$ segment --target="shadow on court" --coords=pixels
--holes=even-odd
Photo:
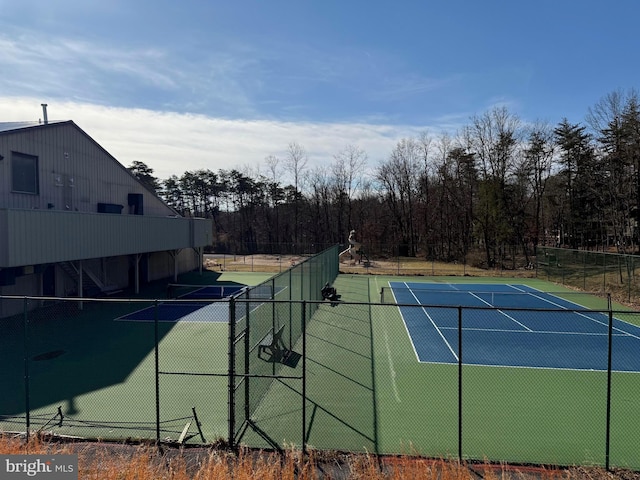
[[[156,415],[155,336],[160,344],[160,368],[188,371],[212,367],[211,362],[216,346],[205,345],[220,338],[220,327],[225,330],[228,317],[206,321],[198,325],[181,325],[180,320],[159,322],[156,328],[154,321],[114,321],[126,314],[155,306],[152,301],[115,299],[111,302],[66,300],[26,312],[27,325],[23,314],[2,319],[3,334],[0,338],[0,361],[5,367],[0,372],[0,429],[7,431],[25,431],[26,411],[30,412],[30,428],[70,434],[82,431],[82,435],[106,438],[120,438],[128,436],[154,437]],[[180,417],[190,417],[197,400],[181,398],[180,380],[164,376],[160,381],[161,406],[170,417],[163,415],[166,419],[180,418],[176,425],[163,427],[180,430],[187,422]],[[162,286],[154,285],[143,294],[162,299],[165,291]],[[195,277],[203,283],[215,282],[219,273],[205,277]],[[218,384],[200,382],[204,389],[218,390]],[[222,365],[226,367],[226,348],[220,354]],[[194,278],[184,278],[183,282],[193,282]],[[2,302],[25,302],[5,299]],[[25,374],[30,380],[25,383]]]
[[[334,284],[343,298],[335,307],[328,302],[321,303],[307,326],[306,365],[306,402],[304,406],[305,421],[303,429],[302,418],[303,410],[302,381],[297,379],[277,379],[271,386],[243,432],[240,441],[252,446],[274,448],[292,444],[301,445],[303,441],[315,448],[352,450],[354,446],[372,452],[377,452],[376,415],[372,327],[367,305],[358,305],[348,302],[369,300],[357,297],[368,292],[367,279],[343,277]],[[280,369],[278,375],[302,375],[302,361],[293,369]],[[301,340],[292,349],[300,354],[302,347]],[[350,292],[350,282],[358,282],[353,288]]]

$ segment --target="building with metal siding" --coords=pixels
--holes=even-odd
[[[0,295],[93,296],[128,289],[137,292],[143,283],[168,277],[175,279],[179,273],[201,268],[203,248],[212,242],[211,220],[181,217],[155,194],[141,183],[120,163],[72,121],[37,123],[0,123]],[[15,313],[0,301],[0,317]]]

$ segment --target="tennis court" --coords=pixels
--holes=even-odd
[[[178,299],[157,302],[153,305],[144,307],[116,318],[117,321],[134,321],[153,322],[157,320],[161,322],[189,321],[194,322],[228,322],[228,307],[226,301],[219,301],[235,295],[244,290],[245,286],[237,285],[204,285],[168,284],[167,289],[167,295],[169,299]]]
[[[116,318],[115,321],[170,322],[229,322],[229,311],[228,300],[246,291],[247,287],[239,285],[205,285],[169,284],[167,288],[169,300],[161,301]],[[252,293],[252,298],[263,299],[273,299],[273,289],[262,288]],[[275,295],[281,294],[282,289],[275,289]],[[261,304],[253,302],[252,308],[256,308]]]
[[[450,307],[462,306],[466,309],[463,327],[465,348],[464,359],[465,364],[516,367],[582,369],[587,370],[607,370],[608,330],[608,312],[595,312],[559,296],[520,284],[429,284],[413,282],[389,282],[397,304],[418,304],[426,306],[419,309],[403,306],[399,307],[418,359],[422,362],[458,363],[458,310]],[[614,317],[612,334],[616,337],[616,354],[613,360],[612,370],[635,372],[640,371],[640,328]]]
[[[640,434],[635,421],[640,414],[640,380],[633,348],[637,349],[636,326],[628,319],[640,317],[631,313],[623,321],[616,317],[612,361],[619,368],[611,374],[611,399],[607,404],[607,315],[590,311],[600,300],[584,295],[579,303],[568,300],[575,292],[550,295],[558,286],[534,279],[512,284],[527,295],[507,295],[513,288],[508,279],[442,278],[408,282],[403,277],[339,275],[334,284],[344,300],[336,307],[321,305],[307,328],[305,410],[301,407],[302,388],[298,382],[284,379],[273,383],[250,416],[257,429],[247,429],[241,440],[253,446],[300,444],[300,434],[311,447],[381,453],[419,453],[431,456],[555,464],[605,464],[607,458],[617,465],[640,467]],[[462,365],[458,365],[458,305],[464,305],[462,319]],[[394,303],[366,304],[378,300],[382,287],[394,289]],[[535,305],[523,301],[530,296],[538,298]],[[444,289],[453,292],[445,303]],[[300,425],[300,415],[306,418],[304,430]],[[410,294],[405,305],[401,295]],[[428,307],[430,301],[441,306]],[[558,353],[549,360],[552,350]],[[607,431],[610,449],[607,453]]]
[[[185,443],[207,443],[233,436],[236,442],[260,449],[307,445],[314,448],[387,454],[414,453],[438,457],[456,457],[525,463],[604,465],[608,434],[612,465],[640,468],[640,430],[635,419],[640,418],[640,375],[632,348],[637,349],[639,316],[615,314],[611,379],[611,403],[607,405],[606,336],[606,313],[590,311],[583,302],[568,301],[569,295],[549,295],[557,286],[540,280],[443,278],[406,282],[406,277],[351,275],[338,275],[333,283],[342,299],[335,305],[304,300],[323,286],[313,272],[322,272],[326,266],[309,262],[278,278],[224,274],[216,281],[248,285],[271,285],[274,299],[239,301],[236,322],[229,322],[229,303],[218,320],[187,321],[190,315],[204,314],[213,303],[188,298],[206,306],[158,324],[150,320],[113,321],[131,314],[144,317],[160,302],[85,301],[81,311],[73,300],[65,303],[69,310],[41,318],[30,316],[27,352],[21,318],[5,323],[5,333],[0,340],[0,358],[5,365],[29,365],[30,390],[23,388],[24,371],[9,367],[0,372],[0,387],[11,394],[0,397],[0,429],[24,431],[25,401],[30,401],[32,428],[68,435],[95,436],[102,438],[156,438],[156,420],[160,418],[161,439],[177,441],[186,427]],[[300,361],[289,365],[257,356],[257,343],[284,324],[286,348],[300,355]],[[459,362],[458,307],[462,305],[462,366]],[[393,303],[379,303],[381,288],[393,290]],[[234,384],[229,383],[230,357],[235,357]],[[240,338],[230,335],[231,324],[247,334]],[[228,415],[236,414],[236,430],[232,431]],[[608,406],[611,414],[611,430],[607,431]],[[231,389],[235,393],[234,405],[229,405]]]

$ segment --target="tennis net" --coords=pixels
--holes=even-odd
[[[197,285],[170,283],[167,288],[167,297],[171,299],[198,300],[213,300],[227,298],[238,294],[246,287],[238,285]]]
[[[582,292],[558,291],[551,292],[535,291],[506,291],[488,290],[462,290],[410,287],[385,287],[380,288],[380,303],[403,304],[420,304],[430,306],[448,306],[455,307],[459,306],[517,308],[536,308],[547,309],[559,308],[607,310],[610,306],[610,298],[598,298]]]

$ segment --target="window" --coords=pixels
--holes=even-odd
[[[39,194],[38,181],[38,157],[20,153],[12,152],[11,162],[12,180],[12,191],[20,193]]]

